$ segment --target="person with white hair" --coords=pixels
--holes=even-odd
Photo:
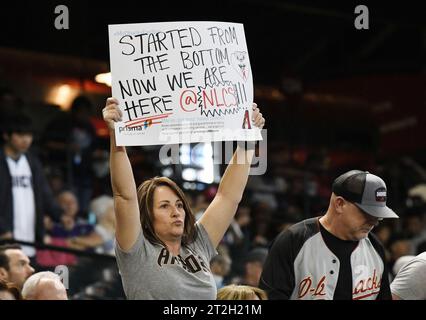
[[[29,277],[24,284],[22,291],[22,295],[25,300],[68,300],[66,289],[58,275],[54,273],[49,271],[35,273]]]
[[[95,232],[101,237],[103,242],[96,247],[95,252],[105,254],[115,255],[115,228],[116,224],[114,210],[114,202],[112,197],[105,195],[101,195],[91,201],[90,206],[90,211],[95,214],[97,223],[95,227]]]

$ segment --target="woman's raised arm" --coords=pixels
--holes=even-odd
[[[141,231],[141,227],[139,213],[139,209],[137,197],[137,192],[131,165],[125,147],[116,145],[114,129],[114,123],[121,120],[122,114],[118,106],[118,101],[113,98],[108,98],[105,107],[102,112],[103,118],[107,124],[110,134],[110,170],[116,220],[116,238],[120,248],[126,251],[130,249],[136,241]]]
[[[235,214],[239,203],[242,198],[244,190],[246,186],[249,174],[251,162],[254,154],[254,150],[247,150],[243,149],[238,146],[220,182],[217,194],[201,218],[200,222],[206,230],[214,246],[218,245],[230,225]],[[262,130],[265,121],[256,104],[253,104],[253,123]],[[240,159],[246,159],[243,161]]]

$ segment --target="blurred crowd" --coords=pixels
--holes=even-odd
[[[14,247],[16,258],[23,260],[26,267],[21,279],[16,282],[19,292],[9,289],[6,283],[1,282],[0,291],[6,288],[11,295],[18,299],[23,292],[28,296],[35,296],[36,286],[23,290],[25,280],[35,272],[48,272],[41,275],[46,282],[37,281],[38,285],[49,286],[51,281],[56,290],[55,296],[64,298],[63,292],[53,284],[58,280],[50,273],[59,265],[66,265],[70,270],[67,297],[71,299],[124,299],[120,278],[114,260],[104,260],[103,255],[114,256],[114,233],[115,221],[109,174],[109,140],[99,110],[88,97],[79,97],[75,99],[69,111],[61,111],[51,106],[44,106],[48,112],[40,112],[48,116],[38,122],[38,110],[27,107],[10,89],[0,89],[0,124],[2,132],[2,162],[7,148],[22,148],[16,152],[27,155],[34,179],[36,173],[32,162],[40,164],[40,180],[33,185],[34,203],[32,218],[37,226],[35,234],[16,236],[7,228],[10,218],[7,214],[6,192],[0,189],[0,240],[14,239],[30,242],[36,242],[94,253],[89,257],[81,257],[74,253],[49,249],[35,250],[30,246]],[[421,159],[413,155],[405,155],[385,161],[373,158],[367,165],[360,163],[361,167],[333,166],[332,151],[326,148],[308,149],[290,147],[287,142],[268,136],[268,168],[265,175],[250,177],[247,188],[234,220],[218,248],[218,254],[211,262],[211,270],[214,275],[218,289],[230,285],[244,285],[257,287],[269,246],[278,233],[295,223],[304,219],[321,215],[327,210],[333,178],[348,169],[366,170],[379,175],[386,181],[388,189],[388,204],[401,218],[383,222],[373,230],[385,247],[391,280],[402,265],[403,257],[416,255],[426,250],[426,171]],[[138,183],[145,179],[162,173],[156,148],[132,147],[128,151],[135,170],[135,178]],[[198,218],[215,196],[216,185],[204,185],[204,190],[187,190],[186,195]],[[13,141],[13,134],[18,134],[24,142]],[[173,177],[175,181],[182,183],[182,177]],[[5,267],[2,263],[0,250],[0,269]],[[30,142],[24,140],[25,136],[31,136]],[[0,188],[7,188],[2,180]]]

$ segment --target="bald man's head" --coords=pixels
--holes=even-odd
[[[50,272],[40,272],[35,274],[28,278],[24,285],[22,292],[24,299],[29,300],[68,300],[66,289],[62,282],[60,278],[57,274]]]

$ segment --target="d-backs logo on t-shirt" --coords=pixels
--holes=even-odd
[[[208,273],[209,271],[208,267],[206,266],[201,257],[191,254],[184,258],[180,255],[176,256],[172,256],[169,251],[165,247],[160,251],[157,262],[159,266],[168,265],[174,265],[174,264],[182,266],[184,270],[185,270],[191,273],[195,273],[202,270]]]

